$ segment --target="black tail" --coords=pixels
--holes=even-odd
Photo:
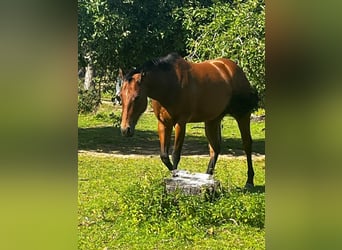
[[[257,109],[258,107],[259,97],[257,92],[253,87],[252,91],[247,94],[246,93],[236,94],[232,96],[230,103],[225,112],[233,116],[238,116],[236,117],[242,116]]]

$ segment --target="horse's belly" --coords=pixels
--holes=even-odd
[[[224,113],[225,107],[223,105],[219,107],[218,106],[214,107],[211,107],[210,105],[206,107],[204,106],[196,108],[189,113],[187,118],[187,122],[201,122],[210,121],[222,116],[221,115]]]
[[[221,93],[217,93],[216,95],[211,95],[209,93],[200,98],[196,100],[193,100],[191,107],[191,121],[208,121],[213,120],[219,117],[223,114],[226,109],[230,99],[228,95],[224,93],[224,90],[222,90]]]

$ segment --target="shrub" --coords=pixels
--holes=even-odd
[[[189,60],[199,61],[221,57],[227,57],[237,62],[239,66],[243,69],[252,85],[257,89],[260,99],[260,106],[264,108],[265,88],[265,5],[264,0],[249,0],[245,1],[239,0],[227,2],[219,1],[211,6],[195,8],[191,7],[182,9],[182,12],[175,12],[175,16],[183,21],[183,27],[186,31],[187,37],[186,43]]]
[[[95,112],[101,102],[99,93],[97,89],[93,86],[92,86],[87,90],[84,89],[83,84],[80,80],[78,87],[78,113],[86,113]]]

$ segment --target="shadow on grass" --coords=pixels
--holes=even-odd
[[[78,128],[78,150],[89,150],[107,153],[112,153],[128,155],[129,154],[154,155],[159,155],[159,140],[157,131],[135,131],[135,135],[129,138],[121,136],[120,129],[113,127],[95,127],[91,128]],[[209,155],[208,144],[206,137],[202,136],[196,136],[186,135],[183,147],[182,154],[184,156],[199,155]],[[223,137],[221,155],[228,154],[237,156],[244,155],[241,139],[239,138],[229,138]],[[253,140],[253,153],[265,154],[265,140]],[[171,146],[170,152],[172,152],[172,148]]]
[[[245,192],[252,193],[265,193],[265,185],[257,185],[252,188],[247,190],[243,187],[237,187],[234,189],[233,189],[234,191],[240,193],[238,192],[247,193]]]
[[[265,193],[265,185],[258,185],[254,186],[254,188],[250,191],[253,193]]]
[[[246,192],[253,193],[265,193],[265,185],[257,185],[255,186]]]

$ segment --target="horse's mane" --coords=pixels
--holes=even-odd
[[[158,69],[165,70],[172,68],[177,60],[181,58],[181,57],[178,53],[174,52],[162,57],[156,58],[148,61],[144,63],[142,67],[144,71],[149,71],[156,68]]]
[[[167,70],[172,69],[175,63],[178,59],[182,58],[178,53],[174,52],[163,57],[155,58],[145,62],[143,65],[137,68],[132,70],[125,75],[125,80],[129,80],[134,74],[151,71],[156,69],[161,70]]]
[[[125,80],[130,81],[130,80],[133,76],[134,74],[141,73],[141,68],[138,68],[134,69],[128,72],[124,77],[124,82]]]

